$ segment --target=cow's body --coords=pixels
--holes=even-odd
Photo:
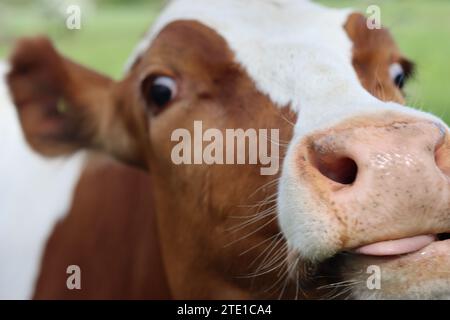
[[[0,142],[2,149],[2,154],[0,160],[0,174],[1,178],[0,195],[0,234],[1,240],[0,291],[0,298],[24,298],[31,297],[36,277],[39,271],[41,257],[44,250],[46,241],[55,224],[69,210],[73,191],[84,164],[84,154],[77,154],[66,160],[45,160],[30,149],[24,139],[17,116],[4,84],[4,75],[7,67],[4,63],[1,68],[3,72],[1,76],[0,91]]]
[[[100,299],[115,298],[163,298],[168,296],[161,267],[152,211],[152,200],[147,197],[150,187],[148,176],[140,171],[128,168],[104,156],[80,153],[64,158],[48,160],[33,152],[25,142],[16,113],[4,83],[7,64],[0,64],[0,143],[2,150],[0,161],[0,299],[52,298],[56,299],[75,298],[96,298]],[[82,273],[82,290],[67,290],[66,281],[70,275],[65,272],[71,264],[80,266]]]
[[[160,256],[159,243],[156,232],[152,199],[147,196],[151,190],[149,177],[140,170],[130,168],[102,155],[95,155],[89,159],[74,192],[71,208],[64,220],[56,226],[52,232],[47,244],[34,294],[35,299],[159,299],[170,298]],[[70,265],[79,265],[82,273],[82,290],[67,290],[66,284],[67,274],[63,271]]]

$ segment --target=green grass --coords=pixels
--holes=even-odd
[[[156,16],[161,6],[158,0],[138,1],[132,5],[125,5],[125,1],[115,1],[111,4],[100,1],[96,10],[87,16],[80,31],[67,31],[62,21],[48,18],[34,1],[32,6],[18,6],[15,0],[0,0],[0,57],[6,57],[13,38],[28,35],[47,34],[54,40],[60,50],[68,56],[84,64],[119,79],[127,57]],[[352,7],[364,12],[369,4],[377,4],[381,8],[383,24],[390,28],[404,53],[417,63],[418,71],[414,80],[407,85],[408,103],[441,116],[450,124],[450,113],[447,113],[447,106],[450,102],[450,87],[447,77],[450,73],[450,1],[446,0],[335,0],[320,0],[318,1],[334,7]]]
[[[157,15],[161,6],[158,1],[149,1],[130,6],[122,5],[100,5],[94,10],[88,12],[82,20],[82,30],[67,30],[64,20],[54,18],[50,20],[38,5],[26,6],[7,6],[8,12],[5,16],[7,20],[3,20],[0,12],[0,57],[7,57],[14,39],[24,36],[30,36],[42,34],[49,36],[64,54],[77,61],[116,78],[120,78],[127,58]]]

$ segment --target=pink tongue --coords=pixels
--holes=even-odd
[[[382,256],[397,255],[404,254],[420,250],[431,243],[436,239],[434,235],[420,235],[422,236],[417,236],[403,239],[386,241],[375,243],[358,248],[354,251],[357,253],[367,255]]]

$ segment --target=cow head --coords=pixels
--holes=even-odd
[[[270,297],[296,298],[346,294],[354,298],[430,298],[449,297],[450,279],[446,271],[450,265],[449,241],[440,241],[450,229],[448,170],[449,149],[447,126],[436,117],[403,106],[402,86],[414,67],[402,56],[387,30],[368,30],[364,16],[343,10],[328,9],[305,1],[243,1],[239,0],[207,1],[175,0],[170,4],[132,57],[124,80],[116,83],[62,58],[45,40],[24,40],[14,53],[9,81],[28,140],[39,151],[54,154],[80,147],[100,148],[126,161],[146,167],[151,171],[155,185],[159,230],[168,278],[175,297],[227,298]],[[261,175],[262,162],[253,165],[199,164],[181,165],[173,162],[173,151],[177,144],[172,138],[177,129],[195,135],[195,121],[201,121],[203,132],[224,132],[228,129],[278,129],[283,170],[274,176]],[[371,266],[380,271],[381,288],[368,288],[366,280]],[[190,145],[205,147],[207,142],[193,138]]]

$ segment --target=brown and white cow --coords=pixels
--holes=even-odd
[[[0,293],[0,299],[27,299],[32,297],[39,299],[160,299],[169,297],[161,262],[154,220],[149,177],[141,171],[127,167],[103,155],[84,152],[65,158],[51,160],[38,156],[27,145],[22,133],[15,109],[6,90],[4,76],[9,66],[0,63],[0,143],[2,150],[0,161]],[[81,289],[68,290],[67,280],[73,272],[66,273],[68,266],[79,265],[81,273]]]
[[[149,169],[154,187],[158,228],[164,263],[172,293],[177,298],[317,298],[336,297],[365,298],[450,298],[450,245],[446,234],[450,229],[449,186],[449,145],[447,125],[434,116],[405,107],[401,88],[405,78],[412,73],[412,64],[402,55],[386,29],[368,30],[364,16],[345,10],[329,9],[305,0],[174,0],[169,4],[130,61],[129,68],[123,80],[117,83],[86,70],[62,57],[43,39],[24,41],[17,49],[9,82],[28,140],[36,150],[53,155],[84,147],[104,150],[125,161]],[[172,132],[181,128],[193,132],[193,121],[202,121],[203,129],[279,129],[283,169],[275,176],[262,176],[260,170],[263,165],[225,165],[219,164],[175,165],[170,157],[176,142],[171,140]],[[64,113],[50,124],[32,121],[33,117],[57,110],[59,101],[65,101]],[[380,270],[381,288],[367,286],[367,270]],[[40,85],[41,91],[25,93],[19,89],[25,84]],[[38,70],[46,70],[46,78],[32,78]],[[22,52],[35,53],[28,64]]]

